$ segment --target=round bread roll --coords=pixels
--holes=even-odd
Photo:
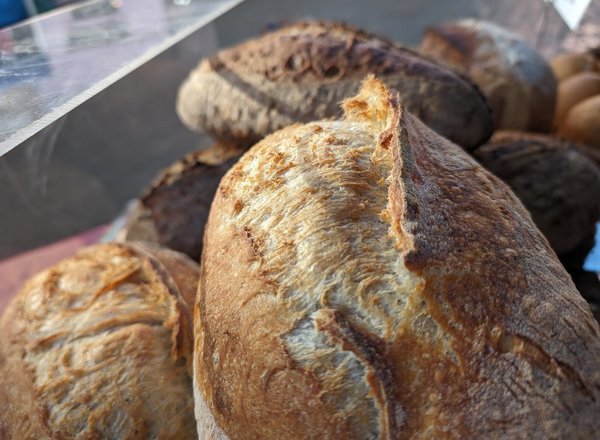
[[[554,125],[557,129],[565,116],[573,106],[586,99],[600,94],[600,72],[584,72],[571,76],[560,83],[558,89],[558,95]]]
[[[600,150],[600,94],[579,102],[569,111],[561,124],[558,131],[559,136],[572,141],[582,143]]]
[[[474,155],[482,165],[506,182],[520,199],[531,214],[535,223],[544,234],[557,254],[563,254],[572,250],[584,240],[594,234],[595,224],[600,218],[600,169],[589,159],[574,147],[550,136],[519,132],[496,132],[490,142],[474,151]]]
[[[549,132],[552,127],[556,98],[557,83],[552,71],[545,59],[532,47],[516,35],[492,23],[470,19],[466,19],[456,22],[444,24],[427,29],[420,47],[421,53],[430,56],[440,63],[469,76],[480,88],[486,97],[493,111],[496,129],[513,129],[540,132]]]
[[[345,101],[345,120],[315,122],[278,131],[253,147],[223,178],[212,206],[206,229],[195,322],[194,387],[212,413],[213,421],[198,417],[200,438],[208,430],[221,429],[219,438],[256,439],[541,438],[592,438],[600,429],[600,328],[550,246],[509,188],[463,152],[398,106],[398,96],[370,77],[357,97]]]
[[[31,278],[10,305],[0,320],[0,437],[4,440],[48,439],[197,439],[192,386],[192,308],[198,277],[197,265],[181,254],[143,244],[101,244],[86,249]]]
[[[566,79],[581,72],[594,71],[600,71],[600,64],[595,56],[591,53],[564,53],[555,56],[551,59],[550,64],[556,79],[561,82]]]
[[[413,52],[381,38],[343,24],[310,21],[295,23],[218,53],[213,57],[202,61],[181,86],[176,108],[181,119],[190,129],[208,132],[217,138],[250,145],[275,130],[296,122],[305,122],[338,115],[341,100],[355,94],[362,79],[369,73],[376,73],[389,85],[401,91],[404,105],[434,130],[465,148],[472,148],[485,142],[491,134],[492,126],[491,113],[484,98],[475,86],[466,79],[445,69]]]
[[[221,145],[216,145],[211,148],[194,152],[177,161],[161,172],[128,213],[124,227],[118,237],[118,241],[135,241],[142,240],[156,243],[186,254],[195,261],[199,261],[205,224],[213,197],[222,176],[235,163],[242,151],[235,148]]]

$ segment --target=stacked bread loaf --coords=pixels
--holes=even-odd
[[[499,131],[486,145],[492,129],[510,119],[491,112],[484,97],[466,76],[477,69],[455,73],[397,44],[344,25],[303,21],[204,59],[181,87],[177,111],[188,126],[210,132],[220,144],[184,158],[162,172],[134,207],[120,242],[93,246],[30,279],[0,319],[0,438],[222,439],[595,438],[600,428],[600,327],[555,253],[572,252],[588,235],[600,212],[600,170],[574,147],[548,136]],[[512,41],[501,31],[477,25],[478,32],[493,32],[495,44],[486,43],[488,58],[505,59],[498,42]],[[519,128],[540,127],[542,104],[530,104]],[[535,84],[529,82],[520,96],[553,102],[552,94],[540,96]],[[201,269],[184,254],[131,240],[151,240],[201,259]],[[244,154],[241,149],[264,137]]]
[[[437,132],[468,149],[476,147],[490,137],[492,126],[491,115],[483,96],[469,80],[446,69],[412,51],[383,38],[346,25],[312,21],[295,23],[218,53],[211,58],[203,60],[182,85],[178,96],[177,111],[182,121],[192,129],[206,131],[217,138],[244,144],[252,144],[273,131],[295,122],[304,122],[338,115],[341,100],[354,95],[366,74],[373,73],[401,93],[404,105]]]
[[[252,148],[221,181],[207,224],[195,325],[195,388],[214,416],[207,427],[219,426],[229,438],[470,438],[593,437],[597,427],[600,346],[599,329],[588,308],[531,218],[509,189],[453,144],[437,135],[398,105],[398,98],[377,81],[369,79],[360,95],[346,102],[344,121],[322,121],[280,130]],[[202,436],[204,417],[198,417]]]

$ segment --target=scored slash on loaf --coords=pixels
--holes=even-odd
[[[547,242],[511,190],[454,145],[433,132],[398,104],[398,96],[370,77],[357,97],[345,101],[345,119],[292,126],[270,135],[244,155],[221,181],[207,223],[195,317],[194,390],[206,406],[197,407],[200,437],[208,432],[229,439],[281,439],[520,438],[592,438],[600,429],[600,328]]]

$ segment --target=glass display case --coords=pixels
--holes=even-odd
[[[346,1],[208,0],[95,0],[65,7],[0,32],[0,242],[1,278],[7,281],[0,288],[0,307],[25,275],[84,244],[101,239],[108,227],[124,210],[129,200],[139,195],[160,169],[186,153],[210,145],[211,140],[206,136],[188,131],[179,121],[174,111],[177,87],[202,57],[255,35],[278,21],[301,18],[335,19],[354,24],[408,45],[417,45],[425,28],[441,21],[465,17],[476,17],[494,21],[516,31],[547,56],[565,49],[580,50],[599,45],[600,2],[593,2],[577,31],[570,31],[550,5],[542,0],[513,0],[500,2],[427,0],[398,2],[393,0]],[[47,248],[45,253],[30,257],[23,253],[61,240],[64,246]]]

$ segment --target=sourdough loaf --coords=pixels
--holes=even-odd
[[[530,216],[508,187],[450,142],[442,138],[398,105],[398,96],[371,77],[358,96],[345,102],[345,119],[292,126],[272,134],[245,154],[221,181],[207,223],[195,317],[194,389],[205,400],[213,418],[200,414],[199,434],[220,431],[217,438],[244,439],[591,438],[600,430],[600,330],[589,309]]]
[[[473,154],[482,165],[506,182],[513,190],[531,214],[535,223],[544,234],[558,255],[574,250],[584,239],[594,236],[595,224],[600,218],[600,168],[572,145],[551,136],[521,132],[501,131],[495,133],[490,142],[476,149]]]
[[[493,23],[471,19],[467,19],[456,22],[447,23],[432,27],[426,32],[420,47],[422,53],[451,68],[468,76],[480,87],[493,111],[496,129],[510,129],[541,132],[549,132],[553,124],[557,84],[551,68],[545,59],[532,47],[516,35]]]
[[[127,215],[125,225],[118,238],[119,241],[136,241],[140,240],[153,242],[188,255],[195,261],[199,261],[205,224],[213,197],[222,176],[235,162],[242,151],[230,146],[216,145],[211,148],[197,151],[186,156],[162,171],[134,204]]]
[[[200,63],[181,86],[178,97],[177,110],[182,121],[191,129],[206,131],[218,138],[232,140],[250,145],[275,130],[295,122],[305,122],[339,115],[339,102],[355,94],[361,81],[367,73],[375,73],[388,84],[401,92],[404,105],[436,131],[466,148],[472,148],[484,142],[491,135],[492,123],[490,111],[481,93],[466,79],[445,69],[413,52],[376,36],[342,24],[311,21],[296,23],[222,51]]]
[[[10,305],[0,320],[0,436],[1,440],[75,439],[197,439],[191,376],[192,326],[191,309],[198,278],[198,266],[181,254],[142,244],[103,244],[88,248],[31,278]]]

